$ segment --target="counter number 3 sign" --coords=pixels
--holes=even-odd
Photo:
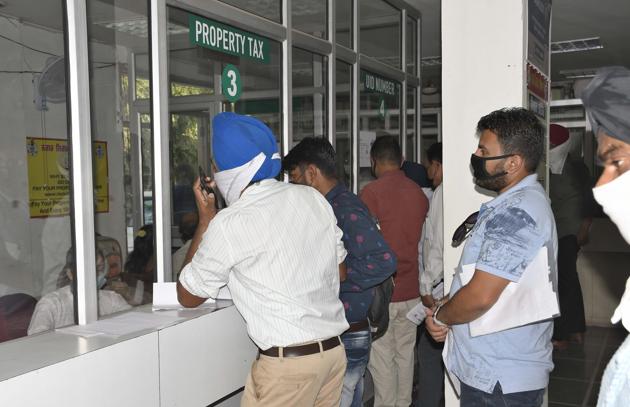
[[[240,74],[236,66],[229,64],[223,69],[221,81],[222,85],[222,92],[226,99],[230,102],[236,102],[240,98],[242,91],[242,84]]]

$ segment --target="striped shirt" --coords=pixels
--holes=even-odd
[[[313,188],[282,183],[272,179],[262,181],[247,188],[236,202],[216,215],[210,224],[191,263],[185,266],[180,276],[180,283],[191,293],[199,297],[214,298],[221,287],[227,283],[235,305],[247,323],[249,336],[263,351],[273,346],[286,346],[338,336],[348,328],[339,294],[340,285],[338,266],[346,257],[346,251],[341,240],[342,236],[332,209],[323,196]]]

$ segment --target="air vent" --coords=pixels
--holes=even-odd
[[[604,48],[599,37],[592,37],[594,38],[579,39],[575,40],[552,42],[551,45],[551,53],[554,54],[563,53],[578,52],[594,50]]]

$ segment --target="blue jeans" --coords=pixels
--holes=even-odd
[[[342,335],[341,338],[345,348],[347,363],[346,373],[345,373],[341,398],[340,407],[361,407],[364,387],[364,374],[368,363],[371,344],[371,335],[369,330],[364,331],[350,332]]]
[[[540,407],[543,401],[544,389],[507,394],[503,394],[501,386],[498,381],[492,394],[486,393],[480,390],[467,385],[461,382],[461,392],[460,407]]]

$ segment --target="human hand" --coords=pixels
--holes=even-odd
[[[217,212],[214,193],[208,193],[202,186],[200,177],[199,179],[198,177],[193,185],[193,190],[198,211],[199,219],[199,224],[208,224],[213,219]],[[205,185],[211,188],[215,188],[215,182],[208,177],[204,181]]]
[[[428,332],[431,336],[436,342],[444,342],[448,333],[449,327],[436,324],[433,318],[434,313],[434,309],[426,309],[427,316],[425,322],[425,326]]]
[[[435,304],[435,300],[431,294],[427,294],[429,295],[421,295],[421,300],[423,305],[427,308],[433,308]]]

